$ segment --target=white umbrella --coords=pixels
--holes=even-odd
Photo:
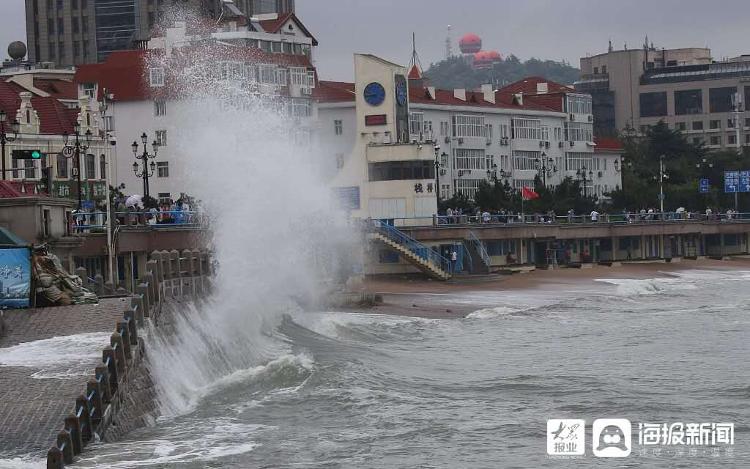
[[[142,196],[138,195],[131,195],[126,199],[125,204],[126,207],[134,207],[138,205],[142,205]]]
[[[680,207],[676,209],[676,213],[683,213],[687,210],[684,207]]]

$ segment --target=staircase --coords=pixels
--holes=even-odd
[[[405,259],[420,270],[429,276],[435,279],[444,281],[450,279],[452,270],[451,261],[418,241],[408,236],[404,233],[394,227],[373,219],[373,227],[372,238],[377,241],[381,242],[396,251]]]
[[[490,273],[491,261],[490,257],[484,245],[477,237],[473,231],[469,230],[467,237],[464,241],[464,244],[470,254],[469,258],[471,267],[471,272],[478,274],[486,274]]]

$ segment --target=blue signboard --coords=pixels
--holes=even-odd
[[[750,171],[739,171],[739,192],[744,192],[742,193],[750,192]]]
[[[701,178],[699,182],[699,192],[702,193],[709,193],[710,189],[710,186],[709,179],[705,178]]]
[[[81,205],[82,209],[88,210],[92,210],[95,208],[95,204],[94,201],[90,200],[84,200]]]
[[[724,176],[724,193],[734,193],[739,192],[739,171],[725,171]]]
[[[31,272],[31,258],[29,248],[9,248],[7,249],[0,249],[0,308],[22,308],[29,307],[30,300]]]

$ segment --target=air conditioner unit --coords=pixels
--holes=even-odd
[[[558,148],[563,148],[564,144],[564,142],[560,141],[558,146],[560,147]]]
[[[575,121],[575,114],[571,113],[570,116],[570,121]]]
[[[446,136],[444,140],[444,143],[449,144],[451,141],[450,137]]]
[[[312,95],[312,88],[305,87],[301,87],[303,88],[300,88],[300,93],[303,95]]]
[[[551,142],[547,141],[545,143],[545,148],[549,149],[550,147],[550,143]]]
[[[443,169],[442,168],[439,172],[440,175],[443,176],[447,174],[447,170]]]
[[[569,143],[572,148],[575,144],[575,143],[574,141],[570,141]]]
[[[486,141],[486,145],[489,146],[490,146],[492,142],[491,143],[491,139],[487,139]]]
[[[593,122],[593,116],[591,115],[588,116],[588,121],[591,122]]]

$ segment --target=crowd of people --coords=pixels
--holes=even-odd
[[[114,219],[117,225],[173,225],[197,223],[198,217],[195,211],[195,203],[193,199],[185,195],[175,201],[171,199],[160,202],[151,199],[152,203],[145,203],[142,197],[137,195],[127,196],[122,195],[114,198],[111,203],[114,210]],[[101,204],[95,208],[91,209],[84,208],[74,211],[71,220],[71,229],[77,232],[89,231],[99,229],[103,230],[106,226],[108,213],[105,204]]]

